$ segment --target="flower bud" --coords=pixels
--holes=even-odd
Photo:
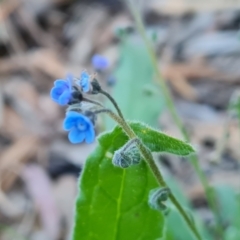
[[[83,96],[81,92],[77,90],[74,89],[74,90],[71,95],[72,96],[71,101],[67,104],[70,105],[78,103],[81,103],[83,99]]]
[[[162,188],[159,188],[151,190],[149,196],[148,202],[151,208],[156,209],[154,210],[165,211],[167,210],[167,207],[163,202],[167,200],[170,193],[170,189],[166,187]]]
[[[97,94],[101,91],[101,87],[98,81],[94,78],[91,82],[92,89],[91,90],[91,94]]]
[[[115,151],[112,162],[115,166],[118,166],[122,168],[126,168],[132,165],[135,165],[139,163],[141,159],[141,156],[139,151],[136,145],[136,139],[131,139],[133,140],[128,141],[123,147],[116,151]]]
[[[98,71],[102,71],[106,70],[109,66],[109,62],[107,58],[101,55],[97,54],[93,56],[92,59],[92,64],[94,68]]]

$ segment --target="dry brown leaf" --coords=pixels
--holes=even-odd
[[[154,10],[156,12],[168,14],[183,14],[187,12],[193,12],[212,11],[216,11],[230,9],[240,9],[240,1],[238,0],[237,1],[233,0],[210,0],[212,1],[204,0],[200,1],[184,0],[169,0],[165,1],[153,0],[150,6],[150,9]]]
[[[187,79],[202,78],[206,77],[213,78],[215,79],[219,77],[223,77],[223,74],[221,74],[216,70],[214,68],[210,68],[204,60],[205,59],[192,59],[192,61],[191,62],[177,63],[171,63],[167,64],[162,67],[163,76],[171,78],[171,76],[174,76],[178,74],[182,76]]]
[[[10,188],[17,178],[21,169],[23,164],[30,160],[36,153],[38,146],[38,139],[34,136],[24,136],[17,140],[11,146],[1,153],[0,158],[0,181],[1,187],[4,191]]]
[[[0,129],[1,129],[3,122],[3,113],[4,105],[3,100],[2,85],[0,81]]]
[[[9,74],[14,71],[25,70],[31,72],[34,70],[36,71],[37,70],[46,74],[52,78],[55,79],[59,77],[60,76],[65,76],[65,75],[67,71],[65,66],[63,62],[60,61],[60,58],[57,53],[52,50],[46,49],[42,49],[37,51],[28,52],[25,54],[16,55],[11,57],[12,58],[7,58],[0,60],[0,73],[3,74]]]
[[[223,123],[220,121],[218,122],[194,122],[194,128],[192,134],[192,141],[194,144],[198,144],[202,143],[205,139],[212,139],[216,142],[217,142],[221,140],[223,135],[224,135],[224,127]],[[226,144],[226,148],[228,148],[237,158],[239,155],[239,147],[240,143],[239,136],[239,131],[237,125],[231,122],[229,132],[229,136],[228,140]]]
[[[30,66],[48,75],[54,79],[59,78],[59,76],[65,76],[67,72],[66,68],[64,64],[60,59],[60,58],[57,53],[52,50],[46,49],[42,49],[44,50],[41,50],[34,52],[28,56],[29,63],[32,65]]]
[[[52,100],[49,96],[50,95],[46,95],[42,94],[42,96],[41,94],[38,100],[39,110],[39,111],[41,118],[44,122],[57,122],[60,118],[61,120],[61,110],[58,105],[54,102]]]
[[[122,13],[117,16],[111,17],[111,19],[109,15],[107,21],[104,21],[103,27],[95,29],[97,30],[95,34],[97,36],[93,38],[93,46],[95,46],[95,50],[98,52],[108,47],[116,36],[115,35],[116,29],[120,27],[124,27],[133,26],[133,23],[129,16],[125,13]]]
[[[168,79],[171,83],[174,88],[180,95],[186,99],[193,101],[196,101],[197,99],[197,94],[196,90],[192,87],[185,77],[184,75],[177,71],[172,71],[169,69],[167,70],[170,72],[163,71],[163,73],[164,79]]]
[[[26,69],[26,65],[24,68],[24,63],[20,61],[20,58],[15,57],[13,58],[1,58],[0,61],[0,73],[3,74],[9,74],[14,71],[20,70],[21,68]]]
[[[8,78],[8,81],[5,82],[4,91],[7,95],[8,96],[14,99],[16,100],[14,101],[20,101],[25,103],[31,107],[33,109],[38,109],[38,99],[40,96],[36,89],[30,81],[27,81],[23,78],[17,77],[15,78]]]
[[[77,178],[70,175],[65,175],[67,176],[63,176],[60,178],[58,180],[54,185],[54,193],[57,204],[62,217],[67,224],[66,229],[67,227],[67,232],[69,236],[68,240],[69,238],[70,240],[70,236],[73,224],[73,220],[74,218],[72,209],[75,203],[75,199],[77,195]]]
[[[7,19],[9,15],[17,9],[22,3],[22,1],[20,0],[6,0],[1,2],[0,3],[0,22],[1,22],[6,19]]]
[[[105,9],[103,8],[99,8],[99,7],[96,9],[92,8],[86,9],[86,10],[83,14],[82,19],[83,17],[84,21],[79,23],[79,25],[77,29],[79,32],[70,50],[69,54],[72,61],[79,63],[84,63],[85,61],[93,51],[93,50],[95,46],[93,45],[98,43],[95,39],[97,39],[100,37],[97,35],[99,29],[104,22],[106,22],[107,18],[107,13]]]
[[[18,10],[18,17],[19,22],[29,33],[34,40],[41,46],[45,48],[57,49],[61,49],[61,45],[54,39],[53,35],[50,34],[42,29],[37,23],[35,19],[34,13],[25,8],[21,8],[19,9]],[[46,2],[49,3],[49,1]]]
[[[189,100],[195,101],[198,98],[196,90],[192,87],[190,83],[188,83],[189,80],[193,81],[195,79],[203,78],[207,78],[211,80],[220,81],[236,82],[236,77],[225,75],[219,72],[215,69],[208,66],[204,59],[195,59],[190,62],[182,63],[172,63],[166,64],[161,67],[161,70],[163,78],[169,80],[177,92],[183,97]]]
[[[211,186],[227,185],[233,187],[237,191],[240,187],[239,175],[237,174],[235,174],[231,171],[218,171],[212,174],[210,179],[208,179]],[[206,199],[204,189],[202,185],[198,183],[199,184],[194,184],[191,186],[187,185],[185,189],[187,195],[189,199],[194,200],[202,199]]]
[[[18,218],[24,214],[24,213],[23,209],[18,206],[16,206],[6,194],[1,191],[0,192],[0,210],[3,215],[11,219],[14,218]]]
[[[19,138],[28,131],[25,125],[23,120],[11,107],[5,106],[2,112],[2,123],[0,129],[0,131],[8,136],[13,139],[17,139]]]
[[[188,78],[193,77],[193,76],[198,74],[198,75],[202,74],[202,71],[200,71],[199,66],[194,64],[193,66],[189,66],[192,64],[177,64],[171,63],[169,64],[163,65],[161,68],[162,75],[164,79],[166,79],[170,81],[174,88],[180,95],[186,99],[194,101],[197,100],[197,93],[195,89],[187,82]]]
[[[29,194],[33,200],[40,215],[41,219],[42,227],[45,233],[46,233],[47,239],[51,240],[55,240],[59,239],[60,229],[60,221],[59,212],[58,212],[52,190],[52,185],[50,180],[44,169],[39,166],[40,165],[33,164],[25,166],[22,171],[21,175],[25,182]]]

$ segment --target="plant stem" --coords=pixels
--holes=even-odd
[[[153,49],[152,45],[147,36],[144,27],[142,20],[139,13],[136,9],[132,4],[128,2],[130,10],[131,11],[136,22],[136,25],[140,34],[143,39],[150,57],[152,63],[155,71],[159,80],[159,83],[165,99],[167,105],[173,119],[175,123],[181,132],[185,140],[189,142],[190,138],[182,122],[177,113],[175,106],[168,88],[165,82],[160,73],[156,56]],[[223,234],[222,228],[220,223],[220,219],[215,199],[215,193],[209,185],[208,181],[205,175],[202,171],[199,164],[197,156],[191,156],[190,161],[203,186],[207,199],[215,217],[216,223],[218,225],[217,229],[221,237]]]
[[[123,120],[124,118],[124,117],[118,105],[113,97],[107,92],[103,90],[101,90],[100,93],[106,96],[112,103],[116,109],[119,115]]]
[[[99,106],[104,107],[100,102],[93,100],[83,97],[82,101],[83,101],[87,102],[92,103]]]
[[[229,136],[230,123],[230,119],[229,115],[224,123],[223,132],[223,133],[220,140],[217,145],[216,154],[214,161],[215,162],[219,164],[220,161],[223,153],[225,149]]]
[[[137,143],[139,149],[143,157],[147,163],[160,186],[169,188],[166,183],[160,171],[155,162],[151,153],[145,145],[139,140]],[[195,225],[190,219],[187,214],[178,201],[171,192],[169,196],[169,197],[172,202],[178,210],[181,215],[195,236],[197,240],[202,240],[202,239]],[[104,112],[106,113],[114,120],[119,124],[126,133],[130,139],[133,139],[138,138],[137,136],[125,120],[121,118],[111,111],[112,110],[106,109],[102,109],[95,112],[96,113]]]
[[[141,143],[139,143],[139,147],[140,151],[144,158],[147,163],[152,171],[160,186],[169,188],[166,183],[161,173],[161,172],[157,166],[150,151]],[[191,229],[195,236],[198,240],[202,239],[195,225],[190,219],[185,211],[182,207],[181,205],[172,193],[172,191],[169,196],[170,199],[184,219],[190,229]]]

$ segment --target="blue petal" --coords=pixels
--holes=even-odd
[[[81,73],[79,85],[80,85],[83,91],[84,92],[88,92],[90,89],[90,78],[89,74],[85,71]]]
[[[94,141],[95,137],[95,133],[93,127],[92,126],[88,129],[89,130],[85,132],[85,139],[86,143],[92,143]]]
[[[55,81],[54,84],[55,87],[59,87],[68,88],[68,82],[67,81],[62,79],[59,79]]]
[[[72,89],[73,81],[73,75],[72,74],[68,74],[67,77],[67,81],[69,89],[70,91]]]
[[[76,127],[77,123],[77,120],[79,120],[75,117],[66,117],[63,123],[63,129],[67,131],[73,129],[71,128]]]
[[[58,102],[60,105],[64,105],[68,104],[71,98],[71,95],[70,91],[64,91],[60,97],[59,98]]]
[[[74,144],[83,142],[83,141],[85,137],[85,133],[80,131],[76,128],[75,128],[71,130],[68,135],[69,141]]]
[[[93,124],[91,120],[87,117],[79,113],[80,116],[82,121],[85,122],[85,125],[86,123],[89,128],[91,128],[89,127],[93,128]]]
[[[66,117],[63,123],[63,129],[65,130],[69,130],[73,128],[73,127],[77,127],[77,126],[80,120],[81,121],[84,123],[89,125],[91,123],[89,119],[81,114],[77,112],[73,111],[69,111],[66,113]]]
[[[67,117],[73,117],[77,118],[82,117],[80,118],[85,118],[83,115],[77,112],[73,111],[69,111],[66,113]]]
[[[83,92],[88,92],[90,89],[90,85],[88,84],[84,85],[82,88]]]
[[[57,87],[53,87],[50,92],[50,95],[53,100],[57,102],[58,102],[59,98],[63,92],[63,90],[62,89]]]
[[[90,78],[89,74],[85,71],[84,70],[81,74],[80,79],[84,79],[88,80]]]

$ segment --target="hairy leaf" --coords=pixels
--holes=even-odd
[[[73,240],[113,240],[117,239],[122,240],[152,240],[159,239],[162,235],[163,225],[164,221],[161,213],[157,211],[150,209],[147,202],[148,196],[150,190],[157,187],[156,181],[144,161],[139,164],[126,169],[114,167],[112,163],[113,152],[123,146],[127,141],[127,137],[116,127],[112,132],[102,135],[99,139],[100,144],[94,152],[89,157],[86,162],[79,184],[79,193],[76,204],[76,212],[75,225],[73,235]]]
[[[186,156],[190,154],[194,153],[194,151],[193,147],[189,144],[185,142],[175,138],[169,136],[146,125],[142,123],[138,122],[130,122],[130,124],[135,133],[152,152],[163,152],[170,153],[182,156]],[[114,132],[114,133],[117,132],[125,135],[122,130],[119,126],[116,126]],[[112,136],[113,133],[109,133],[102,137],[104,138],[104,139]]]

